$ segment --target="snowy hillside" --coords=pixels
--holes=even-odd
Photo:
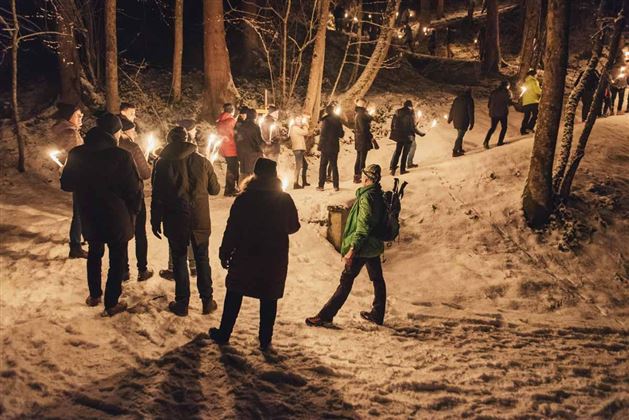
[[[206,330],[218,324],[225,290],[224,275],[216,255],[232,199],[211,198],[213,230],[210,253],[219,311],[208,317],[200,315],[200,301],[193,299],[189,318],[176,318],[166,308],[175,284],[156,277],[141,285],[133,279],[124,285],[123,298],[130,303],[130,311],[112,318],[101,318],[102,308],[87,308],[84,303],[87,292],[84,261],[68,260],[66,240],[71,212],[69,196],[35,177],[5,172],[1,178],[0,305],[1,316],[0,413],[4,418],[88,417],[237,418],[346,418],[535,417],[628,418],[629,410],[627,313],[628,199],[629,115],[605,118],[597,121],[584,162],[575,182],[576,201],[568,223],[535,234],[525,227],[520,212],[520,199],[533,138],[507,136],[508,145],[486,151],[480,146],[489,121],[481,119],[465,140],[466,157],[450,158],[455,131],[441,123],[418,143],[418,167],[403,177],[410,183],[403,203],[401,240],[385,251],[384,273],[388,294],[385,325],[381,328],[361,320],[359,311],[369,308],[373,293],[365,272],[361,274],[348,301],[335,320],[336,329],[306,328],[304,318],[315,314],[336,287],[342,267],[340,257],[321,235],[327,206],[351,200],[355,187],[349,180],[354,157],[349,143],[342,154],[341,191],[316,192],[313,187],[291,193],[300,211],[302,229],[291,238],[290,263],[285,298],[279,302],[273,353],[263,354],[257,348],[258,302],[246,299],[230,345],[220,348],[209,341]],[[167,244],[150,236],[148,261],[157,271],[167,263]],[[387,167],[394,145],[382,138],[381,149],[370,154],[369,160]],[[516,133],[521,114],[512,113],[510,133]],[[314,181],[318,162],[311,158],[310,181]],[[382,186],[390,189],[393,180],[387,175]]]

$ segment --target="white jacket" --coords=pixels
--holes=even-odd
[[[291,146],[293,151],[300,150],[306,150],[306,142],[305,138],[308,133],[307,127],[303,127],[298,125],[292,125],[289,134],[291,142]]]

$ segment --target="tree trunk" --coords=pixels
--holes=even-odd
[[[347,86],[348,87],[356,81],[361,62],[362,30],[362,15],[363,17],[362,8],[362,0],[358,0],[358,10],[357,14],[358,18],[357,27],[357,43],[355,48],[355,52],[356,56],[353,65],[352,72],[349,78]]]
[[[173,59],[172,82],[171,89],[173,102],[179,102],[181,98],[182,60],[183,54],[183,4],[184,0],[175,0],[174,27],[174,40]]]
[[[486,74],[498,74],[501,61],[499,34],[499,15],[498,11],[497,0],[487,0],[487,20],[485,36],[485,50],[484,59],[481,65],[482,71]]]
[[[566,71],[567,73],[570,6],[567,0],[549,0],[547,19],[547,44],[545,55],[544,91],[541,98],[538,123],[536,129],[529,171],[523,194],[523,205],[524,215],[529,226],[536,228],[546,225],[553,209],[552,170],[557,137],[561,117]]]
[[[11,99],[13,111],[13,119],[18,148],[18,157],[17,168],[19,172],[25,172],[25,149],[24,140],[21,133],[17,91],[18,87],[18,60],[19,38],[19,21],[16,9],[16,0],[11,0],[11,8],[13,21],[11,55],[12,60]]]
[[[115,114],[119,113],[120,102],[118,88],[118,66],[116,14],[116,0],[105,0],[105,48],[106,52],[105,71],[106,75],[105,77],[106,107],[108,112]]]
[[[286,7],[285,14],[282,19],[283,23],[282,28],[282,48],[281,71],[280,79],[281,85],[281,99],[280,101],[282,106],[288,102],[287,91],[288,87],[287,80],[287,72],[288,64],[287,60],[288,38],[288,26],[292,4],[292,0],[286,0]]]
[[[564,178],[561,183],[559,194],[562,199],[568,198],[574,178],[581,160],[584,156],[588,140],[595,123],[598,116],[597,110],[601,108],[602,100],[608,84],[610,73],[615,64],[620,47],[620,41],[625,23],[625,16],[622,11],[614,22],[614,30],[609,50],[608,60],[600,77],[598,86],[584,127],[578,142],[574,155],[571,160]],[[625,8],[629,2],[625,0]]]
[[[324,68],[326,35],[329,10],[330,0],[321,0],[319,12],[318,27],[313,52],[309,79],[303,112],[311,116],[310,121],[312,126],[318,122],[319,104],[317,100],[320,96],[322,85],[322,79]]]
[[[243,65],[244,69],[250,69],[254,62],[254,51],[260,48],[258,35],[251,25],[247,23],[243,23],[242,27],[243,35]],[[241,7],[244,19],[253,20],[258,14],[257,0],[243,1]]]
[[[437,0],[436,5],[436,18],[438,19],[442,19],[445,17],[444,10],[444,4],[445,0]]]
[[[340,96],[339,100],[346,109],[352,106],[354,101],[365,96],[373,83],[379,71],[387,57],[392,38],[395,31],[396,12],[399,8],[400,4],[400,0],[396,0],[388,3],[383,26],[373,52],[369,60],[358,79],[350,89]]]
[[[420,21],[423,27],[424,26],[429,26],[431,21],[430,0],[420,0]]]
[[[468,23],[471,25],[473,23],[474,5],[474,0],[467,0],[467,17]]]
[[[587,67],[582,74],[578,84],[574,87],[569,96],[565,109],[565,115],[564,126],[560,151],[560,156],[557,167],[553,176],[553,190],[555,195],[558,194],[560,185],[564,176],[565,172],[570,156],[573,139],[574,124],[577,107],[587,80],[597,67],[602,53],[605,35],[603,30],[596,37],[592,54]]]
[[[57,32],[62,33],[56,35],[58,43],[58,52],[57,56],[59,65],[60,85],[60,101],[64,103],[77,104],[81,102],[81,86],[80,79],[82,70],[77,48],[74,31],[77,17],[74,2],[71,0],[58,0],[57,5],[58,13],[56,17],[56,22]]]
[[[530,68],[537,68],[533,61],[534,55],[534,51],[538,34],[541,9],[541,0],[525,0],[525,10],[524,25],[520,55],[520,62],[518,74],[518,81],[524,80],[527,72]]]
[[[209,122],[214,122],[222,110],[222,105],[227,102],[234,102],[239,95],[232,78],[231,70],[225,35],[223,0],[204,0],[203,6],[204,18],[204,63],[205,89],[201,116]]]

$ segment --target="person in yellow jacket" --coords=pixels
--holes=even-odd
[[[531,69],[527,72],[527,76],[523,85],[523,91],[521,97],[524,113],[524,117],[522,122],[520,131],[522,135],[530,133],[534,128],[537,120],[539,103],[542,91],[538,80],[536,77],[536,70]]]

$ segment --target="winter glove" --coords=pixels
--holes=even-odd
[[[152,231],[155,236],[159,239],[161,240],[162,238],[161,233],[162,233],[161,229],[161,225],[157,224],[159,225],[156,225],[152,226]]]

